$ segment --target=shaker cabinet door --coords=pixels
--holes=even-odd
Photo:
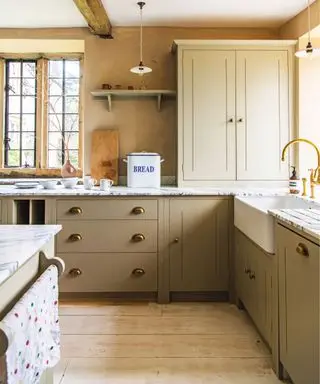
[[[226,50],[184,50],[182,61],[182,100],[180,114],[183,120],[183,136],[179,139],[183,140],[181,157],[183,160],[183,179],[187,181],[235,180],[236,176],[235,141],[235,52]]]
[[[170,291],[194,291],[205,291],[209,292],[216,291],[228,292],[229,278],[229,199],[189,199],[185,197],[181,199],[170,200]]]
[[[278,247],[279,267],[279,307],[280,329],[280,360],[289,374],[295,384],[319,384],[319,332],[319,269],[320,247],[298,235],[279,225],[277,227],[279,243]]]
[[[250,51],[236,51],[236,89],[237,111],[237,180],[286,180],[288,176],[288,161],[281,162],[281,150],[289,140],[290,134],[290,128],[289,113],[290,115],[288,51],[277,51],[254,50]]]

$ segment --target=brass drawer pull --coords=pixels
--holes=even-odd
[[[69,241],[74,242],[82,240],[82,238],[81,234],[71,234],[68,239]]]
[[[249,274],[250,281],[251,280],[255,280],[255,272],[253,272]]]
[[[179,238],[178,237],[174,239],[174,243],[179,243]]]
[[[70,276],[75,278],[80,276],[82,273],[82,271],[81,270],[77,268],[74,268],[70,270],[69,273]]]
[[[79,207],[73,207],[69,209],[69,213],[74,215],[78,215],[83,213],[83,210]]]
[[[133,242],[140,242],[145,240],[145,236],[142,234],[134,234],[131,239],[132,239]]]
[[[309,256],[309,251],[306,245],[302,243],[299,243],[296,249],[296,252],[301,255],[307,257]]]
[[[145,209],[142,207],[135,207],[132,209],[132,213],[136,215],[143,214],[145,213]]]
[[[137,268],[132,271],[132,275],[139,277],[145,275],[146,271],[145,273],[144,269],[140,268]]]
[[[245,275],[246,274],[250,274],[251,272],[251,270],[249,268],[245,267],[244,270]]]

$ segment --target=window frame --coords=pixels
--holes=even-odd
[[[0,94],[0,135],[1,139],[0,152],[0,176],[4,175],[16,177],[21,177],[30,175],[42,177],[41,176],[61,177],[61,168],[48,168],[48,111],[48,106],[46,100],[48,100],[48,74],[49,60],[73,59],[79,60],[80,64],[79,91],[79,126],[78,165],[77,176],[81,177],[83,174],[83,54],[74,53],[50,54],[31,54],[1,54],[0,61],[0,89],[4,90]],[[36,85],[37,89],[36,112],[36,141],[35,168],[4,167],[4,150],[5,126],[4,122],[5,106],[5,72],[6,60],[20,60],[37,60],[37,70]]]

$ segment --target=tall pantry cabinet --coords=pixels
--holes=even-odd
[[[291,138],[293,101],[292,89],[293,79],[293,49],[295,42],[291,41],[254,42],[202,41],[182,41],[175,41],[174,48],[177,53],[178,83],[178,186],[215,185],[220,181],[276,181],[288,179],[288,161],[281,162],[281,149]]]

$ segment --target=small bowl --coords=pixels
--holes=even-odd
[[[39,180],[40,185],[42,185],[44,189],[49,189],[47,190],[54,189],[55,189],[57,185],[58,180],[54,180],[50,179],[51,180]]]
[[[77,184],[79,179],[77,178],[79,177],[76,177],[72,178],[65,178],[61,180],[62,185],[66,188],[69,189],[70,189],[74,188]]]

